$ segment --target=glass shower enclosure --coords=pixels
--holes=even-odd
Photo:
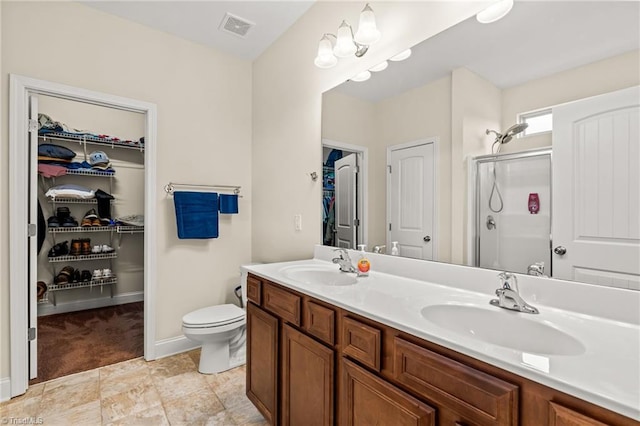
[[[526,274],[551,276],[551,148],[510,154],[498,154],[474,157],[475,194],[474,223],[475,229],[474,266]]]

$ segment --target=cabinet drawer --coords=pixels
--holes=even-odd
[[[342,334],[343,354],[347,355],[369,367],[377,371],[381,369],[381,331],[351,318],[345,317],[343,320]]]
[[[264,283],[263,288],[263,306],[270,311],[279,316],[284,320],[289,322],[297,326],[300,326],[301,316],[301,300],[300,296],[294,294],[268,283]]]
[[[549,402],[549,426],[607,426],[601,422],[553,402]]]
[[[253,276],[249,275],[247,278],[247,289],[246,287],[247,295],[247,299],[253,302],[258,305],[262,304],[261,303],[261,284],[262,284],[260,280]]]
[[[447,407],[458,413],[469,422],[480,425],[518,425],[518,387],[470,367],[396,337],[394,343],[394,379],[438,405]]]
[[[306,301],[305,303],[303,328],[310,334],[318,338],[329,345],[333,345],[335,341],[335,314],[334,310],[311,301]]]

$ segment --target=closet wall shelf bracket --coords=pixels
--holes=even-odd
[[[176,187],[184,187],[188,190],[198,189],[205,190],[216,190],[229,191],[236,195],[240,193],[241,186],[231,185],[218,185],[198,184],[178,183],[170,182],[164,186],[164,189],[167,194],[171,195],[177,190]],[[238,197],[243,198],[239,194]]]

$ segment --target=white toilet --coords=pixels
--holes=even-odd
[[[182,330],[186,337],[202,344],[198,371],[205,374],[212,374],[224,371],[245,363],[244,355],[245,331],[246,318],[244,309],[232,304],[224,304],[203,308],[187,314],[182,319]]]

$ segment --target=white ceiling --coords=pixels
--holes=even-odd
[[[371,79],[360,83],[348,81],[336,89],[348,95],[375,102],[446,76],[454,69],[464,67],[492,82],[499,88],[506,88],[640,48],[640,1],[606,1],[516,1],[512,11],[504,18],[492,24],[481,24],[473,17],[415,46],[411,57],[403,62],[391,62],[387,69],[379,73],[373,73]]]
[[[254,60],[314,4],[314,0],[264,1],[180,1],[81,1],[86,5],[140,24],[189,40],[215,48],[246,60]],[[218,29],[227,12],[256,24],[244,38],[224,32]]]

